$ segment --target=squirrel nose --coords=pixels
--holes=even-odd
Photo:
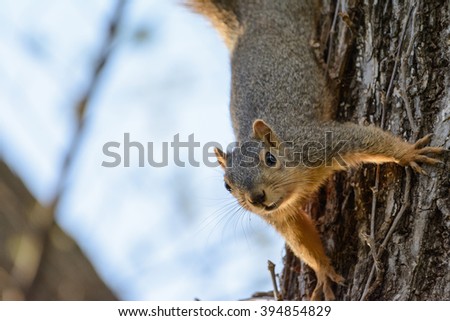
[[[249,197],[249,202],[253,205],[261,205],[265,202],[266,198],[266,193],[265,195],[264,189],[263,191],[254,193],[251,193]]]

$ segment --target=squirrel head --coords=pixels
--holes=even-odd
[[[225,187],[238,201],[242,207],[259,215],[267,217],[279,211],[293,206],[298,199],[298,179],[297,174],[292,165],[293,155],[287,142],[282,142],[267,124],[262,119],[256,119],[253,124],[253,137],[248,141],[243,143],[226,153],[216,147],[215,152],[218,161],[225,173],[224,177]]]

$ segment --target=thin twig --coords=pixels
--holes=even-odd
[[[363,291],[363,293],[361,296],[360,301],[366,300],[366,299],[369,295],[369,288],[375,272],[375,264],[373,264],[371,268],[371,270]]]
[[[410,16],[412,16],[412,35],[410,38],[408,47],[401,60],[400,74],[399,87],[400,95],[404,103],[405,108],[410,125],[412,129],[413,133],[417,134],[419,130],[414,120],[414,119],[407,92],[406,84],[407,78],[407,69],[408,71],[407,61],[414,47],[415,39],[417,35],[417,32],[414,32],[414,21],[416,11],[414,7],[414,13]]]
[[[375,218],[377,201],[377,197],[379,186],[380,174],[380,167],[377,165],[375,184],[371,191],[373,192],[372,205],[370,219],[370,239],[368,243],[371,244],[370,251],[374,261],[368,278],[365,285],[361,299],[361,300],[365,300],[381,282],[381,275],[382,269],[379,262],[383,248],[386,244],[382,244],[379,249],[376,248],[375,235]],[[402,54],[403,44],[412,14],[415,8],[415,4],[410,6],[407,17],[402,32],[398,46],[393,69],[385,98],[382,101],[382,111],[380,127],[384,128],[386,108],[392,94],[394,80],[396,75],[398,63]],[[375,272],[377,272],[376,282],[370,287]],[[389,231],[391,231],[393,226],[397,226],[395,219]],[[389,237],[385,237],[383,243],[390,239],[390,234]],[[407,185],[409,188],[409,181]],[[407,193],[409,195],[409,189]]]
[[[409,100],[406,87],[406,80],[407,66],[405,62],[405,59],[402,59],[401,66],[400,71],[401,69],[401,75],[402,81],[399,81],[400,87],[399,89],[400,95],[404,103],[404,105],[411,128],[414,133],[418,133],[418,128],[414,120]]]
[[[407,19],[404,26],[397,50],[397,53],[395,58],[394,65],[389,84],[385,99],[382,102],[382,114],[380,127],[382,128],[384,127],[385,115],[386,106],[392,94],[394,79],[395,79],[398,63],[399,60],[402,52],[403,43],[408,26],[413,10],[415,7],[415,5],[411,5],[407,16]]]
[[[405,168],[406,175],[405,176],[405,182],[404,195],[402,203],[402,206],[395,218],[389,230],[384,238],[382,243],[378,251],[378,257],[380,257],[383,252],[395,229],[406,210],[410,207],[410,201],[411,179],[411,169],[407,167],[408,168]]]
[[[379,259],[383,254],[389,241],[403,215],[410,206],[411,177],[411,168],[405,168],[406,175],[405,176],[405,186],[403,191],[403,195],[402,206],[399,211],[384,238],[377,252],[377,258]],[[380,282],[376,282],[369,288],[374,273],[376,269],[376,263],[374,262],[368,279],[365,286],[361,300],[365,300],[378,286]],[[378,275],[376,279],[379,279]]]
[[[333,19],[328,38],[328,42],[329,42],[327,59],[326,64],[325,76],[327,77],[328,75],[331,57],[332,52],[333,40],[334,40],[333,37],[335,33],[335,28],[337,20],[339,9],[340,1],[338,0],[336,4],[336,6]]]
[[[380,165],[377,165],[376,170],[375,184],[372,188],[372,195],[373,195],[372,199],[372,203],[370,221],[370,236],[374,241],[375,239],[375,215],[377,202],[377,198],[379,190]]]
[[[268,260],[268,269],[270,273],[273,287],[273,291],[274,299],[277,301],[282,301],[279,290],[278,289],[275,271],[275,265],[272,261]]]

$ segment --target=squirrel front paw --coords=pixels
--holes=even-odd
[[[322,294],[323,294],[325,301],[334,301],[335,297],[334,293],[331,287],[331,281],[332,281],[338,284],[343,285],[344,279],[341,275],[337,274],[332,268],[326,273],[316,273],[317,281],[316,286],[311,296],[311,301],[321,300]]]
[[[426,171],[421,168],[417,162],[422,163],[434,165],[443,162],[431,156],[425,156],[425,154],[441,154],[445,149],[441,147],[425,147],[431,140],[432,134],[429,134],[418,140],[415,144],[411,144],[410,147],[402,157],[398,161],[399,164],[403,166],[410,166],[415,172],[427,175]]]

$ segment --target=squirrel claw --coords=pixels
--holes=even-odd
[[[328,273],[324,275],[325,274],[320,274],[316,273],[317,279],[317,283],[315,288],[310,298],[311,301],[316,301],[321,300],[322,294],[326,301],[334,301],[335,297],[334,293],[331,287],[331,281],[332,281],[340,285],[343,285],[345,279],[340,275],[333,270]]]
[[[431,133],[425,136],[417,141],[414,145],[414,149],[419,149],[427,145],[431,140],[431,137],[434,135]]]
[[[441,147],[425,147],[431,140],[432,134],[428,134],[422,138],[417,141],[400,159],[399,164],[405,166],[409,166],[416,172],[427,176],[427,172],[421,168],[418,164],[419,163],[434,165],[439,164],[443,162],[430,156],[425,156],[425,154],[441,154],[445,149]]]
[[[423,175],[427,175],[427,172],[419,166],[416,162],[413,161],[409,163],[409,166],[416,172]]]

